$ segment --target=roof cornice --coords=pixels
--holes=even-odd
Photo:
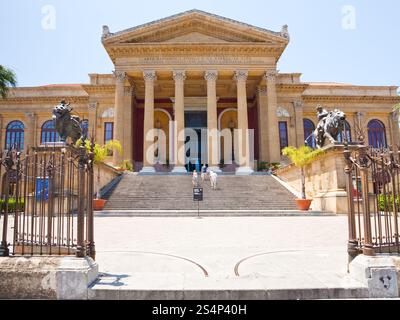
[[[354,102],[371,103],[381,102],[382,103],[394,103],[392,104],[400,103],[400,96],[354,96],[332,95],[303,95],[302,98],[304,102],[310,102],[308,103],[317,102],[326,102],[324,103],[332,102],[336,103],[345,102],[350,103]]]

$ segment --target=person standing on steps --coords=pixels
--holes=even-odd
[[[206,164],[204,164],[201,169],[201,177],[202,183],[204,183],[207,172],[207,168]]]
[[[210,176],[211,188],[214,190],[218,189],[217,188],[217,173],[213,172],[215,171],[210,171]]]
[[[196,170],[194,170],[193,173],[192,177],[192,181],[193,187],[197,187],[198,185],[198,175]]]

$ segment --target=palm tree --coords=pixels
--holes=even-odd
[[[292,147],[287,147],[282,150],[282,154],[288,157],[293,163],[297,167],[301,169],[302,195],[302,199],[306,199],[305,182],[305,170],[304,172],[305,166],[310,164],[319,156],[325,152],[320,149],[313,149],[307,146],[302,146],[298,148]]]
[[[17,83],[15,74],[12,70],[0,65],[0,96],[3,100],[7,97],[7,93],[8,89],[10,86],[15,87]]]

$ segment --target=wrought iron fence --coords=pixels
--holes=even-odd
[[[379,253],[400,253],[399,230],[400,192],[400,152],[387,149],[375,149],[362,145],[351,149],[346,144],[344,152],[346,163],[348,205],[349,209],[348,219],[349,233],[348,251],[350,260],[362,253],[370,256]]]
[[[93,207],[92,203],[93,195],[93,147],[91,152],[84,147],[77,148],[66,146],[68,147],[43,147],[33,148],[24,154],[15,149],[3,152],[0,156],[1,197],[0,202],[2,224],[2,234],[0,248],[0,256],[15,255],[75,255],[79,257],[89,256],[95,258]]]

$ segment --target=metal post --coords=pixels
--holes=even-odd
[[[8,151],[8,152],[5,159],[3,160],[2,165],[4,165],[6,170],[5,175],[4,198],[4,203],[5,209],[3,217],[3,229],[2,240],[0,246],[0,256],[9,256],[9,251],[7,239],[8,223],[8,209],[10,181],[10,176],[13,164],[11,151]]]
[[[368,174],[368,159],[366,153],[366,147],[364,146],[359,149],[360,167],[361,180],[362,190],[362,195],[363,201],[362,205],[363,211],[364,229],[364,233],[363,254],[366,255],[371,256],[375,255],[375,253],[372,242],[372,236],[371,221],[369,199]]]
[[[94,231],[94,224],[93,203],[94,181],[93,167],[94,153],[94,141],[92,138],[91,145],[91,150],[89,154],[89,159],[90,163],[88,163],[89,184],[88,187],[88,198],[87,196],[88,202],[87,206],[88,214],[88,232],[89,250],[89,254],[92,259],[95,259],[95,254]]]
[[[347,144],[345,144],[344,155],[346,163],[345,172],[347,176],[346,184],[347,188],[348,208],[348,246],[347,244],[348,250],[348,261],[349,263],[359,254],[357,247],[358,243],[356,233],[355,214],[354,207],[353,184],[353,164],[351,160],[351,152],[349,149]]]
[[[85,186],[85,156],[86,150],[84,146],[81,146],[78,151],[79,152],[78,159],[78,210],[77,225],[77,246],[76,257],[83,257],[86,255],[84,241],[84,229],[85,231],[84,225],[85,223],[84,218],[85,192],[84,194]]]
[[[48,190],[48,204],[47,227],[47,243],[50,256],[52,253],[52,228],[54,209],[54,190],[55,186],[54,181],[54,174],[55,158],[55,154],[53,151],[51,157],[49,157],[49,162],[47,168]]]

